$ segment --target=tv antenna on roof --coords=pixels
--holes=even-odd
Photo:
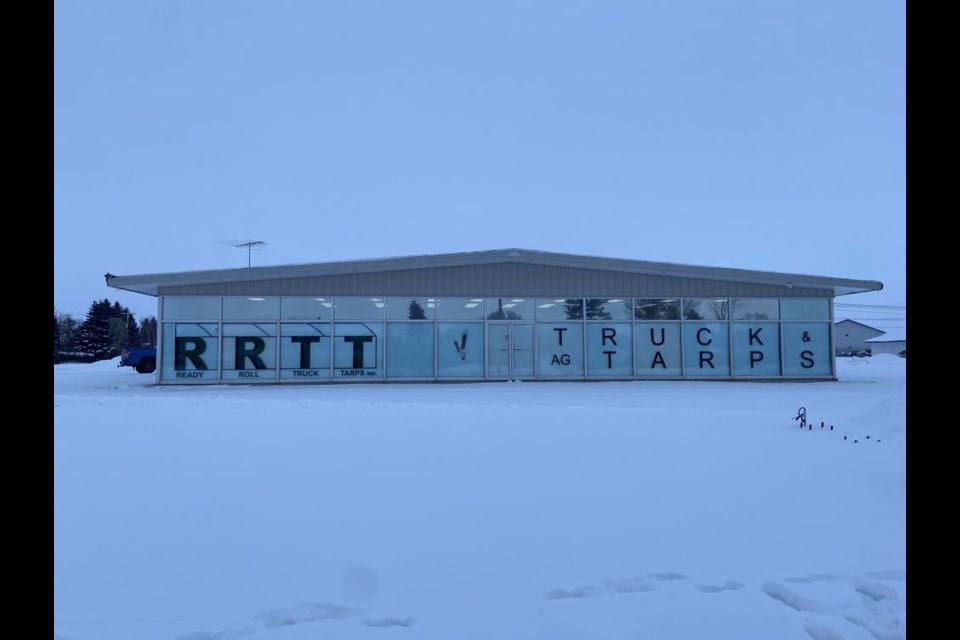
[[[214,241],[220,244],[222,244],[239,248],[247,248],[248,252],[248,267],[251,267],[251,250],[262,250],[267,244],[266,242],[257,240],[224,240],[222,241]]]

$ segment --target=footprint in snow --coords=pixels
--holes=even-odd
[[[234,630],[227,629],[216,632],[199,631],[177,636],[176,640],[234,640],[251,635],[257,631],[257,628],[246,628],[248,629]]]
[[[597,597],[605,595],[604,591],[597,587],[588,585],[574,588],[570,590],[560,589],[553,589],[547,592],[544,596],[548,599],[586,598],[591,597]]]
[[[836,580],[836,576],[831,574],[813,573],[805,576],[789,577],[783,579],[787,582],[798,584],[805,584],[817,582]]]
[[[654,586],[647,581],[641,578],[628,578],[624,579],[612,579],[604,582],[604,587],[617,593],[633,593],[644,592],[653,590]]]
[[[414,621],[410,616],[405,618],[385,618],[373,619],[367,618],[363,619],[362,624],[369,627],[409,627],[413,625]]]
[[[821,624],[813,623],[808,623],[804,628],[807,634],[814,640],[845,640],[843,635],[831,628]]]
[[[604,580],[602,588],[592,585],[587,585],[569,589],[552,589],[544,595],[548,599],[585,598],[647,592],[654,590],[656,586],[647,579],[639,577],[619,578]],[[650,578],[659,582],[686,579],[683,575],[675,573],[656,573],[647,575]],[[729,586],[722,587],[719,589],[741,588],[737,582],[737,587]],[[727,583],[731,585],[736,583]]]
[[[366,610],[321,603],[305,603],[291,607],[276,609],[256,616],[267,628],[277,628],[307,622],[313,622],[331,619],[342,619],[350,617],[357,617],[364,614]]]
[[[898,595],[895,590],[880,583],[860,579],[854,582],[854,590],[870,601],[877,602],[888,600],[891,601],[898,601]]]
[[[783,585],[775,582],[766,582],[761,587],[761,591],[773,599],[796,611],[818,613],[827,613],[830,611],[824,605],[812,599],[801,596],[792,591]]]
[[[647,575],[654,580],[659,581],[667,581],[682,580],[687,578],[681,574],[672,572],[666,573],[652,573]]]
[[[705,593],[715,593],[723,591],[731,590],[735,591],[740,589],[744,586],[740,583],[735,581],[727,581],[722,585],[694,585],[694,588]]]
[[[879,580],[892,580],[901,581],[906,580],[906,570],[883,570],[881,571],[876,571],[868,572],[866,575]]]

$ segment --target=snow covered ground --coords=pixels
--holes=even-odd
[[[65,640],[256,640],[429,638],[893,640],[906,637],[906,360],[885,356],[839,359],[839,383],[636,382],[164,387],[113,362],[54,366],[54,635]],[[803,405],[814,428],[801,430],[793,417]]]

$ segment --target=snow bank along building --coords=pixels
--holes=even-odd
[[[518,249],[235,269],[107,277],[108,286],[158,297],[158,379],[161,384],[417,381],[675,379],[771,380],[836,380],[832,301],[837,296],[882,289],[881,282],[562,254]]]

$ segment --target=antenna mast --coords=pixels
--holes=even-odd
[[[223,241],[216,241],[217,243],[235,247],[238,248],[247,248],[248,252],[248,267],[251,267],[251,250],[262,250],[267,244],[266,242],[258,240],[225,240]]]

